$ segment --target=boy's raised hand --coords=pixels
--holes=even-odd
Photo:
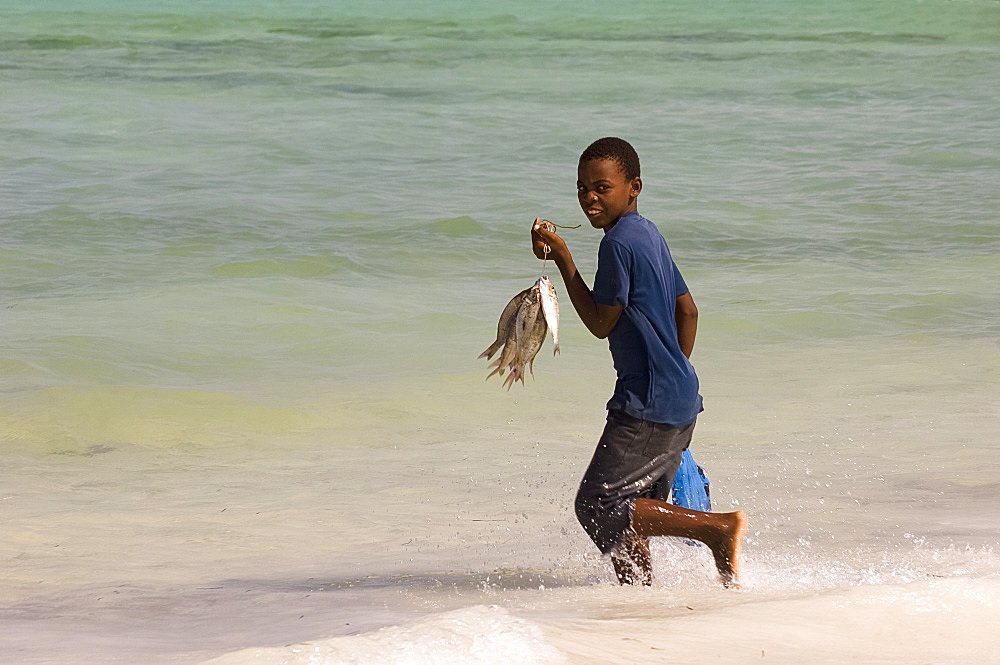
[[[545,259],[547,253],[547,258],[555,260],[557,256],[561,257],[566,255],[568,250],[563,239],[556,234],[553,226],[548,222],[536,217],[531,227],[532,248],[536,257],[540,259]],[[548,253],[545,251],[548,247]]]

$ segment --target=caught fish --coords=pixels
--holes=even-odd
[[[487,377],[487,379],[496,374],[502,376],[515,360],[517,355],[517,316],[521,311],[524,304],[526,303],[530,296],[531,289],[528,289],[526,294],[518,302],[518,307],[514,315],[508,320],[506,328],[504,332],[504,343],[500,356],[487,367],[495,368]]]
[[[551,333],[554,346],[553,355],[560,354],[558,330],[559,322],[559,307],[557,298],[555,288],[546,276],[542,275],[536,283],[540,291],[542,311],[549,330]]]
[[[499,357],[489,367],[495,368],[487,377],[487,379],[495,374],[503,375],[506,370],[510,369],[512,373],[504,385],[509,388],[513,381],[520,377],[519,367],[523,371],[523,363],[518,361],[523,354],[522,347],[533,330],[540,311],[540,295],[537,286],[533,286],[517,296],[517,309],[508,321],[504,337],[505,343]]]
[[[543,344],[548,331],[552,329],[555,348],[554,354],[558,352],[558,305],[555,290],[548,278],[543,275],[533,286],[519,293],[510,300],[502,312],[498,323],[496,340],[478,357],[490,359],[499,351],[499,356],[488,367],[493,369],[486,379],[496,374],[503,376],[508,369],[510,373],[502,385],[509,390],[515,381],[524,382],[525,366],[533,376],[533,361]]]
[[[504,384],[508,391],[515,381],[520,380],[524,385],[524,369],[526,364],[533,377],[533,360],[543,345],[547,331],[547,325],[544,317],[541,313],[540,302],[530,327],[525,323],[525,330],[517,337],[517,345],[514,358],[509,365],[510,372]],[[525,316],[527,321],[532,317]]]
[[[545,322],[541,310],[541,296],[537,283],[529,289],[528,296],[524,299],[517,312],[514,323],[514,329],[515,347],[513,357],[507,365],[511,372],[504,384],[509,390],[514,381],[519,380],[524,384],[524,366],[533,360],[541,345],[537,342],[539,322],[544,326]],[[543,342],[546,330],[542,326],[541,337]]]
[[[505,344],[509,325],[512,319],[516,314],[521,302],[527,295],[531,289],[529,288],[519,293],[512,298],[505,307],[501,315],[498,323],[496,340],[481,354],[477,357],[480,359],[484,358],[489,359]]]

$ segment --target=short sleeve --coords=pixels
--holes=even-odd
[[[620,245],[605,238],[601,242],[598,252],[598,265],[594,283],[593,294],[595,302],[602,305],[613,306],[620,303],[623,308],[627,307],[629,302],[630,276],[627,268],[628,262],[625,249]]]
[[[673,263],[673,271],[675,291],[674,296],[676,298],[688,292],[689,290],[680,272],[675,263]]]

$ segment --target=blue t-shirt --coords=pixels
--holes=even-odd
[[[593,294],[596,303],[610,306],[620,303],[624,310],[608,338],[614,365],[618,376],[614,393],[607,405],[607,409],[619,409],[637,418],[681,427],[694,422],[702,407],[698,378],[693,367],[680,349],[675,318],[675,300],[689,290],[672,259],[666,241],[654,224],[634,211],[625,214],[601,240]]]

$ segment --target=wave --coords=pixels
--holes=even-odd
[[[406,665],[576,663],[694,662],[742,663],[763,658],[768,662],[833,663],[853,660],[888,664],[986,662],[1000,645],[993,627],[1000,618],[1000,580],[995,577],[934,579],[904,584],[863,585],[796,596],[758,596],[716,590],[713,594],[690,594],[684,604],[672,607],[665,594],[677,591],[577,587],[545,592],[526,606],[510,610],[498,605],[478,605],[429,615],[417,621],[364,633],[277,647],[242,649],[205,662],[201,665]],[[891,652],[885,648],[887,635],[906,635],[906,641],[894,640]]]
[[[383,628],[370,633],[322,640],[284,647],[242,650],[208,661],[203,665],[359,665],[370,663],[385,665],[490,665],[498,662],[507,665],[557,665],[566,661],[559,651],[547,643],[543,632],[538,625],[512,615],[502,607],[479,605],[449,612],[434,614],[410,624]]]

